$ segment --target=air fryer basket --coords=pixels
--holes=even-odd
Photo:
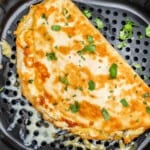
[[[41,0],[37,0],[19,1],[19,0],[13,5],[0,5],[0,14],[6,14],[5,10],[8,11],[6,20],[2,20],[2,25],[0,29],[0,40],[6,40],[11,47],[12,51],[11,60],[6,57],[2,55],[2,49],[0,46],[0,63],[3,67],[0,71],[0,87],[2,87],[0,94],[0,122],[1,130],[4,135],[5,139],[10,143],[17,149],[34,149],[32,148],[43,150],[50,149],[54,150],[57,149],[61,150],[82,149],[81,147],[74,147],[70,145],[67,146],[63,145],[63,141],[73,140],[76,138],[65,131],[61,131],[58,129],[57,137],[55,141],[51,142],[51,140],[45,141],[44,138],[48,138],[49,135],[45,136],[40,134],[41,130],[45,133],[53,127],[52,125],[42,120],[42,119],[32,106],[21,94],[19,84],[19,80],[16,71],[16,64],[13,62],[16,60],[16,56],[15,37],[13,33],[16,28],[18,23],[24,14],[25,15],[28,11],[30,5],[35,4],[41,2]],[[92,13],[90,20],[95,26],[94,19],[98,16],[104,23],[104,27],[101,31],[108,40],[118,51],[149,86],[150,86],[150,38],[145,37],[145,28],[150,21],[149,17],[141,11],[125,3],[121,2],[120,3],[116,2],[97,0],[76,0],[74,1],[81,10],[89,9]],[[132,20],[136,25],[134,28],[133,38],[127,40],[128,44],[125,48],[119,49],[118,50],[117,46],[121,41],[118,39],[120,30],[125,23],[127,19]],[[134,140],[134,142],[131,148],[140,150],[144,149],[150,141],[150,131],[146,131],[144,134]],[[119,149],[119,145],[118,141],[110,142],[112,141],[88,141],[96,146],[102,144],[109,150],[115,150]],[[140,72],[136,67],[135,69],[135,64],[140,64],[142,69]],[[24,140],[27,136],[31,136],[31,143]],[[43,140],[44,141],[40,141],[40,145],[38,145],[37,139],[41,137],[39,136],[43,136]],[[32,126],[35,129],[30,132],[27,128]],[[76,140],[80,143],[83,143],[82,139]],[[139,38],[140,35],[144,35],[142,39]],[[9,11],[9,7],[14,8]],[[60,134],[64,134],[63,138]],[[88,149],[87,147],[84,149]]]

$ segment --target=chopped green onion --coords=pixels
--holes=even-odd
[[[91,53],[95,52],[96,48],[96,45],[92,44],[88,45],[83,48],[83,51]]]
[[[49,53],[46,53],[46,56],[48,60],[57,60],[56,54],[53,52]]]
[[[101,111],[103,116],[106,121],[108,121],[110,118],[110,116],[108,112],[104,107]]]
[[[146,112],[150,114],[150,107],[148,105],[146,108]]]
[[[120,100],[120,102],[124,107],[128,107],[129,105],[126,99],[124,98]]]
[[[41,17],[46,20],[47,20],[47,16],[43,13]]]
[[[146,36],[150,38],[150,23],[146,28],[145,30]]]
[[[92,16],[92,12],[91,14],[90,10],[86,10],[88,9],[84,10],[83,9],[83,13],[87,18],[91,18]]]
[[[127,46],[129,44],[125,41],[121,42],[117,45],[117,48],[121,49]]]
[[[33,79],[29,79],[31,80],[28,80],[28,83],[32,84],[33,83]]]
[[[76,100],[74,104],[70,104],[70,109],[72,113],[76,113],[79,112],[80,108],[80,105]]]
[[[0,89],[0,92],[3,91],[4,88],[2,86]]]
[[[61,30],[61,26],[59,25],[52,25],[51,28],[53,31],[60,31]]]
[[[89,35],[87,39],[87,40],[90,44],[94,42],[93,36]]]
[[[117,67],[118,69],[117,63],[116,65],[115,63],[111,65],[109,69],[110,77],[113,79],[117,77]]]
[[[143,98],[147,98],[150,97],[150,93],[146,93],[142,95]]]
[[[133,29],[134,23],[132,21],[128,20],[127,19],[126,23],[120,31],[119,36],[120,41],[121,40],[125,40],[131,38],[133,34]]]
[[[102,21],[100,20],[102,19],[97,18],[93,21],[95,22],[98,29],[103,29],[104,27],[104,25]]]
[[[95,85],[94,81],[90,80],[88,83],[88,89],[92,91],[95,90]]]
[[[63,76],[65,77],[61,77],[59,78],[60,82],[61,82],[66,85],[69,85],[69,82],[67,78],[67,75]]]
[[[142,66],[139,64],[133,64],[133,68],[134,66],[135,68],[139,73],[142,72]]]
[[[75,88],[81,91],[83,91],[83,88],[79,86],[80,87]]]

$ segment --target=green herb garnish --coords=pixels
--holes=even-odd
[[[51,28],[53,31],[60,31],[61,30],[61,26],[59,25],[52,25]]]
[[[120,31],[119,36],[120,41],[121,40],[125,40],[131,38],[133,34],[133,29],[134,23],[132,21],[128,20],[127,19],[126,23]]]
[[[101,111],[103,116],[106,121],[108,121],[110,118],[110,116],[108,112],[104,107]]]
[[[53,52],[49,53],[46,53],[46,56],[48,60],[57,60],[56,54]]]
[[[82,51],[91,53],[95,52],[96,48],[96,45],[92,44],[85,46]]]
[[[91,45],[94,41],[93,36],[89,35],[87,39],[87,40]]]
[[[83,88],[79,86],[80,87],[75,88],[81,91],[83,91]]]
[[[0,89],[0,92],[3,91],[4,88],[2,86]]]
[[[102,21],[100,20],[102,19],[97,18],[93,21],[95,22],[98,29],[103,29],[104,27],[104,25]]]
[[[146,36],[150,38],[150,24],[146,27],[145,32]]]
[[[143,98],[147,98],[150,97],[150,93],[146,93],[142,95]]]
[[[146,108],[146,112],[150,114],[150,107],[148,105]]]
[[[80,105],[76,100],[74,104],[70,104],[70,109],[72,113],[76,113],[79,112],[80,108]]]
[[[90,80],[88,83],[88,89],[92,91],[95,90],[95,84],[93,80]]]
[[[124,107],[128,107],[129,105],[126,99],[124,98],[120,100],[120,102]]]
[[[32,84],[33,83],[33,79],[29,79],[31,80],[28,80],[28,83]]]
[[[83,13],[87,18],[91,18],[92,16],[92,12],[91,14],[90,10],[86,10],[88,9],[84,10],[83,9]]]
[[[47,16],[43,13],[41,17],[46,20],[47,20]]]
[[[121,42],[117,45],[117,48],[121,49],[127,46],[129,44],[125,41]]]
[[[66,85],[69,85],[69,82],[67,78],[67,75],[63,76],[65,77],[61,77],[59,78],[60,82],[61,82]]]
[[[118,69],[117,63],[116,65],[115,63],[111,65],[109,69],[109,73],[111,78],[113,79],[117,77],[117,67]]]

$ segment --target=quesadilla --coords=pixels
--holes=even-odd
[[[133,70],[104,37],[90,22],[71,0],[44,0],[42,3],[31,6],[28,14],[22,18],[15,32],[16,37],[17,57],[17,69],[21,83],[22,94],[24,95],[43,116],[44,119],[52,123],[57,127],[67,130],[84,139],[107,140],[116,140],[123,139],[125,143],[128,143],[150,128],[150,89],[144,82]]]

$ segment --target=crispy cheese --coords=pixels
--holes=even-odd
[[[124,139],[125,143],[128,143],[136,137],[143,133],[146,129],[150,128],[150,89],[132,69],[118,53],[108,42],[103,36],[89,21],[70,0],[46,0],[41,3],[33,6],[31,6],[29,13],[25,16],[19,24],[15,32],[16,37],[17,55],[17,69],[21,83],[22,91],[23,94],[43,116],[47,120],[51,122],[56,126],[65,129],[85,139],[109,140]],[[118,67],[115,69],[116,77],[111,78],[110,67],[114,64]]]

